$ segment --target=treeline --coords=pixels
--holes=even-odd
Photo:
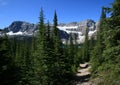
[[[0,43],[1,44],[0,51],[1,57],[0,61],[1,65],[0,78],[0,85],[10,85],[8,84],[17,85],[64,85],[73,85],[73,84],[75,81],[75,74],[79,65],[79,63],[83,63],[90,60],[90,54],[89,52],[91,48],[92,50],[94,43],[95,45],[94,39],[88,40],[88,29],[86,28],[87,29],[86,32],[85,44],[77,44],[76,39],[78,39],[71,34],[69,36],[69,40],[65,42],[67,43],[65,44],[63,44],[60,38],[60,32],[58,28],[57,29],[58,24],[57,15],[55,10],[53,22],[53,26],[52,30],[49,24],[49,20],[47,26],[44,22],[44,18],[43,9],[41,9],[39,21],[38,31],[37,36],[34,36],[34,32],[32,38],[28,38],[16,37],[8,38],[6,34],[5,33],[3,37],[0,37],[1,42]],[[11,67],[9,66],[10,64],[11,66]],[[9,63],[8,61],[9,59]]]
[[[73,36],[71,35],[70,34],[69,41],[68,43],[67,41],[65,42],[70,44],[63,44],[60,38],[60,35],[58,27],[57,29],[58,24],[57,15],[55,10],[53,22],[53,27],[54,28],[50,29],[49,20],[47,26],[46,25],[44,22],[44,18],[43,9],[41,9],[39,20],[39,23],[37,36],[34,36],[34,33],[31,40],[28,38],[21,38],[17,37],[9,38],[8,37],[5,33],[4,36],[0,37],[0,85],[73,85],[74,81],[75,74],[77,70],[79,63],[85,61],[85,58],[88,62],[89,61],[87,57],[81,57],[82,55],[82,45],[78,45],[76,41],[77,40],[73,40]],[[76,44],[73,43],[73,41],[75,41]],[[85,51],[84,54],[84,56],[86,56]],[[87,42],[85,45],[88,44]]]
[[[96,80],[97,84],[100,85],[119,85],[120,83],[120,61],[119,63],[120,59],[120,0],[115,0],[111,5],[111,7],[103,7],[102,10],[102,14],[101,14],[99,30],[97,34],[97,41],[95,46],[91,54],[91,58],[90,60],[92,67],[91,72],[92,70],[92,77],[94,78],[98,78],[98,80]],[[109,17],[106,16],[110,15],[109,16]]]

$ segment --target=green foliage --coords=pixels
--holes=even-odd
[[[70,33],[70,42],[67,46],[67,52],[68,50],[67,55],[68,59],[67,59],[69,64],[68,64],[70,69],[69,70],[72,74],[76,72],[76,60],[75,59],[77,51],[75,48],[75,45],[72,43],[75,41]]]
[[[115,0],[113,4],[112,5],[112,17],[119,16],[120,16],[120,8],[119,10],[120,6],[120,0]]]
[[[99,31],[97,32],[99,32],[97,36],[97,42],[95,48],[94,48],[91,60],[92,70],[93,75],[95,75],[101,79],[102,81],[98,84],[107,85],[119,85],[120,81],[119,82],[120,78],[119,76],[120,70],[120,65],[119,61],[120,57],[120,52],[119,54],[120,50],[120,11],[119,13],[120,5],[120,0],[115,0],[113,4],[112,3],[112,8],[109,8],[109,12],[111,12],[111,17],[105,19],[104,17],[104,13],[103,12],[105,11],[102,11],[102,15],[103,17],[101,18]],[[104,10],[108,10],[107,8]],[[111,9],[113,10],[110,10]]]
[[[40,16],[40,20],[38,30],[37,40],[37,44],[35,52],[33,56],[34,56],[34,74],[35,80],[37,83],[35,84],[41,84],[46,85],[46,81],[47,81],[45,72],[46,72],[47,67],[45,63],[47,55],[46,54],[46,45],[45,47],[46,41],[46,29],[44,23],[44,18],[43,9],[41,9]]]
[[[83,59],[82,57],[83,62],[86,61],[88,62],[89,60],[89,48],[88,35],[88,28],[86,28],[85,39],[85,41],[83,47],[83,57],[82,55]]]
[[[11,54],[10,53],[10,49],[9,51],[10,47],[10,46],[7,36],[6,35],[2,37],[0,37],[0,85],[10,85],[8,84],[16,85],[16,84],[19,79],[18,75],[19,76],[18,72],[19,74],[19,69],[15,64]]]
[[[22,38],[21,40],[18,36],[17,38],[15,37],[8,39],[12,42],[8,43],[7,38],[4,37],[0,39],[0,63],[1,67],[0,72],[0,76],[2,75],[3,78],[5,77],[3,80],[3,82],[0,82],[1,85],[4,83],[7,84],[9,83],[10,84],[16,83],[18,85],[24,85],[22,84],[29,85],[58,85],[62,84],[63,85],[67,85],[72,84],[74,75],[80,62],[82,62],[82,46],[79,49],[78,46],[79,46],[76,42],[76,40],[73,40],[71,35],[70,37],[70,44],[63,47],[64,46],[60,40],[59,31],[57,27],[58,23],[57,22],[57,15],[55,11],[54,18],[54,22],[53,29],[51,32],[49,22],[47,28],[44,23],[44,16],[42,8],[41,10],[39,20],[39,22],[37,38],[34,37],[34,34],[32,38],[32,43],[29,42],[29,40]],[[83,60],[88,61],[87,59],[89,59],[88,56],[88,35],[86,32],[86,42],[84,45],[84,58]],[[5,78],[8,76],[9,76],[10,75],[11,77]],[[75,44],[72,43],[75,42]],[[93,47],[89,48],[92,49],[92,48]],[[10,49],[9,47],[10,45]]]
[[[68,83],[65,81],[69,81],[67,80],[62,79],[68,77],[66,75],[68,74],[69,76],[68,68],[65,68],[69,66],[68,65],[66,61],[68,61],[65,55],[64,56],[63,48],[60,46],[63,46],[61,40],[60,41],[59,29],[57,27],[58,23],[57,25],[57,15],[55,10],[54,18],[53,22],[54,21],[52,33],[53,45],[53,61],[52,59],[53,63],[53,69],[54,69],[53,73],[54,71],[53,76],[53,82],[54,80],[53,85],[57,85],[55,84],[59,85]]]
[[[120,81],[119,82],[120,77],[118,76],[120,72],[120,63],[119,62],[120,56],[119,51],[120,53],[120,46],[115,46],[117,47],[112,47],[108,49],[104,50],[102,58],[103,56],[104,59],[104,63],[103,61],[102,65],[98,68],[99,70],[100,75],[99,73],[100,77],[102,77],[104,81],[104,83],[106,85],[106,84],[113,85],[119,85]]]
[[[99,31],[97,33],[97,41],[95,46],[91,54],[91,60],[90,61],[92,66],[92,70],[91,70],[93,73],[98,71],[98,69],[97,69],[101,64],[103,62],[102,55],[104,48],[104,42],[103,33],[105,30],[105,26],[104,28],[105,24],[106,15],[104,9],[104,8],[103,6],[102,11],[100,22]]]

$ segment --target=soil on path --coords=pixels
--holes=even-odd
[[[90,68],[91,68],[90,64],[86,62],[87,63],[81,64],[80,63],[79,68],[76,74],[75,81],[76,81],[75,85],[94,85],[89,81],[90,77]]]

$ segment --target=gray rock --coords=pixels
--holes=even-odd
[[[28,32],[26,33],[30,34],[36,30],[37,30],[37,26],[38,27],[36,24],[32,24],[27,22],[19,21],[14,21],[11,25],[6,28],[5,28],[7,32],[13,31],[11,32],[15,33],[20,31],[23,32]]]
[[[66,24],[64,23],[60,23],[59,26],[68,26],[66,27],[73,26],[78,26],[77,30],[83,33],[84,35],[86,31],[86,27],[87,29],[88,27],[89,31],[93,31],[96,30],[96,22],[90,19],[88,19],[80,22],[71,22]],[[75,28],[75,30],[76,30],[76,29]]]
[[[7,32],[13,31],[13,33],[20,32],[18,31],[25,32],[26,32],[30,34],[31,33],[37,30],[38,26],[37,24],[34,24],[22,21],[14,21],[11,25],[6,28],[5,28]],[[96,29],[96,24],[98,27],[98,24],[93,21],[94,20],[89,19],[79,22],[72,22],[65,24],[67,23],[60,23],[59,26],[78,26],[78,30],[82,32],[84,35],[86,28],[87,28],[92,31]]]
[[[97,23],[90,19],[89,19],[79,22],[75,22],[65,23],[61,23],[57,26],[65,27],[63,26],[68,27],[72,26],[76,26],[78,27],[69,31],[74,31],[78,34],[72,34],[73,37],[79,36],[77,37],[82,36],[84,36],[87,28],[88,29],[90,30],[88,31],[93,31],[97,29],[98,29],[99,23],[98,21]],[[33,31],[36,36],[38,29],[37,31],[38,27],[38,24],[35,24],[22,21],[14,21],[11,25],[5,28],[5,29],[8,33],[11,32],[15,33],[19,32],[23,32],[22,33],[21,37],[22,35],[25,36],[31,36],[33,33]],[[65,30],[61,30],[61,28],[59,31],[61,39],[65,40],[66,38],[68,40],[69,39],[69,35]],[[53,24],[50,24],[50,28],[52,29],[53,28]],[[80,32],[83,34],[80,35],[76,32]],[[79,40],[84,40],[82,38]],[[97,34],[92,35],[94,36]],[[14,36],[13,34],[12,36]]]

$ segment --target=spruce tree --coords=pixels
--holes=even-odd
[[[112,8],[108,8],[110,9],[111,16],[107,18],[106,19],[104,15],[106,10],[106,9],[109,10],[106,8],[105,7],[105,11],[102,11],[102,15],[101,17],[99,31],[97,32],[99,32],[97,36],[97,43],[93,52],[94,53],[91,60],[92,62],[92,70],[97,73],[98,77],[102,79],[102,82],[99,83],[102,83],[104,85],[119,85],[120,81],[119,83],[120,76],[119,78],[119,72],[120,70],[118,68],[120,67],[120,63],[118,62],[119,58],[120,42],[119,44],[120,40],[120,29],[119,31],[120,25],[120,16],[119,18],[120,14],[119,12],[120,4],[120,0],[115,0],[113,4],[112,3]]]
[[[69,64],[73,65],[74,63],[74,47],[73,40],[74,42],[72,34],[69,35],[69,40],[70,42],[68,46],[70,46],[68,48],[68,50],[69,62],[70,60]]]
[[[54,54],[53,59],[54,63],[53,68],[54,66],[54,72],[53,70],[54,74],[54,78],[53,76],[54,80],[53,79],[54,83],[53,85],[57,85],[55,84],[60,85],[66,83],[64,79],[63,80],[65,73],[66,75],[66,72],[65,65],[66,67],[65,62],[65,55],[62,54],[64,54],[63,51],[63,46],[60,38],[59,29],[56,27],[58,26],[57,19],[57,15],[55,10],[54,17],[53,22],[54,20],[52,33],[53,43],[53,53],[54,51],[53,56]]]
[[[57,17],[56,10],[54,14],[54,18],[53,23],[54,21],[53,26],[52,34],[53,40],[53,45],[54,43],[53,48],[54,46],[53,50],[54,54],[53,58],[54,62],[54,69],[55,71],[54,76],[54,80],[53,80],[55,85],[56,82],[56,84],[60,82],[59,80],[61,80],[59,78],[61,77],[60,72],[61,68],[60,70],[60,60],[61,52],[60,54],[61,48],[60,49],[61,43],[59,35],[59,31],[57,27],[58,25],[57,21]]]
[[[3,35],[5,36],[0,37],[0,85],[7,85],[11,84],[12,85],[16,85],[19,79],[19,73],[18,75],[19,71],[19,70],[17,66],[16,66],[12,56],[10,52],[11,52],[10,49],[11,51],[10,46],[10,44],[6,34]]]
[[[76,52],[74,51],[76,51],[74,42],[76,41],[73,39],[72,32],[69,36],[69,43],[67,47],[68,49],[68,53],[67,57],[68,55],[68,60],[69,68],[71,68],[70,71],[73,75],[76,71],[76,64],[75,59],[76,61],[75,56]]]
[[[32,81],[33,83],[32,79],[33,81],[33,64],[32,66],[33,62],[33,59],[31,55],[31,45],[28,40],[29,39],[23,39],[21,45],[22,48],[19,50],[23,50],[21,51],[22,53],[21,57],[20,55],[21,60],[20,64],[19,64],[21,68],[20,69],[20,76],[21,78],[19,82],[17,83],[20,84],[33,85]]]
[[[105,73],[109,71],[109,73],[104,75],[104,76],[101,77],[104,79],[104,84],[115,85],[119,85],[120,82],[119,81],[120,77],[119,76],[118,77],[119,73],[120,70],[118,69],[120,64],[118,61],[119,59],[119,55],[120,55],[118,51],[120,50],[120,42],[119,44],[120,40],[120,12],[119,14],[120,8],[120,0],[115,0],[113,4],[112,3],[112,8],[110,9],[112,9],[111,13],[112,11],[111,17],[107,18],[106,22],[109,29],[110,30],[106,31],[107,36],[106,34],[105,38],[107,38],[106,42],[105,43],[106,47],[104,51],[103,52],[103,56],[102,54],[104,62],[103,63],[100,67],[99,69],[100,69],[102,73]],[[115,81],[112,81],[113,80]]]
[[[40,15],[40,19],[38,29],[37,41],[37,45],[35,53],[33,56],[34,56],[34,78],[35,76],[34,80],[35,78],[34,83],[39,84],[46,85],[46,77],[45,72],[47,68],[47,67],[45,64],[46,59],[45,61],[46,55],[46,45],[45,47],[46,43],[46,29],[44,23],[44,17],[43,10],[41,7]]]
[[[45,63],[47,67],[46,74],[47,80],[46,78],[47,82],[47,85],[53,85],[53,83],[54,77],[53,79],[54,75],[54,60],[53,55],[54,57],[53,52],[53,40],[51,39],[53,39],[51,35],[51,31],[49,21],[48,21],[46,29],[46,56],[47,56],[45,60],[46,60]]]
[[[102,55],[104,48],[104,43],[103,39],[104,41],[103,36],[103,31],[106,29],[104,28],[105,24],[106,14],[105,15],[104,6],[102,9],[102,12],[100,20],[99,30],[97,32],[97,38],[96,45],[93,50],[91,55],[91,59],[92,71],[97,72],[98,68],[102,63],[103,62]]]
[[[94,49],[96,41],[95,40],[94,36],[91,36],[90,40],[89,41],[89,56],[91,61],[92,55],[92,53]]]
[[[83,47],[83,57],[82,55],[83,59],[82,57],[84,63],[84,61],[88,62],[89,60],[89,49],[88,45],[89,47],[88,38],[88,28],[86,28],[85,37],[85,39]]]

